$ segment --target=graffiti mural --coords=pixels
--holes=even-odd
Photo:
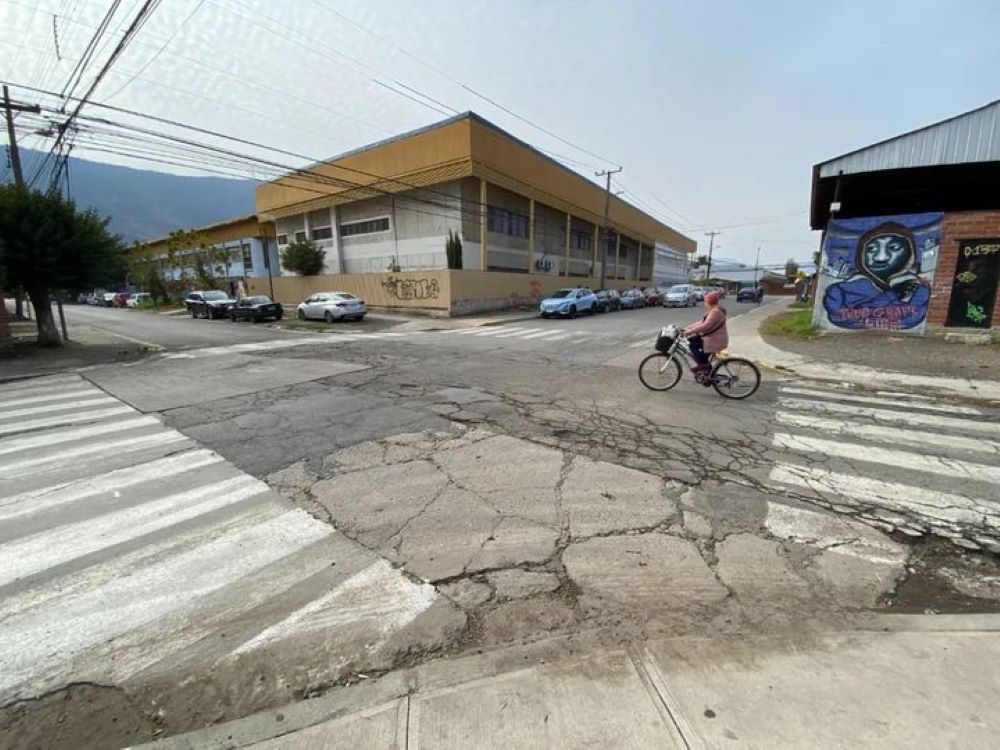
[[[850,330],[880,330],[922,332],[930,296],[930,287],[937,260],[943,213],[924,213],[918,214],[831,220],[828,225],[822,253],[818,295],[822,305],[817,305],[814,322],[819,328]]]
[[[1000,238],[983,238],[979,239],[963,239],[959,241],[959,253],[951,295],[946,325],[952,327],[990,328],[1000,275]]]
[[[401,301],[439,299],[439,285],[437,279],[403,279],[391,276],[382,281],[383,288],[388,296]]]

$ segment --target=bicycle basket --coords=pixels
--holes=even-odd
[[[661,332],[658,336],[655,343],[655,349],[663,353],[668,353],[674,342],[674,338]]]

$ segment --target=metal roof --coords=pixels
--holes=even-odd
[[[819,164],[816,168],[819,178],[834,177],[840,173],[849,174],[906,168],[1000,161],[1000,99],[980,108],[849,153]]]

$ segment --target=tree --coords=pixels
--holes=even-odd
[[[304,276],[311,276],[319,274],[324,269],[325,255],[325,250],[319,248],[310,240],[306,239],[289,245],[280,253],[281,264],[285,269]]]
[[[694,261],[694,267],[707,266],[708,264],[708,254],[697,255]]]
[[[122,277],[123,269],[123,246],[120,239],[108,231],[109,218],[101,218],[93,210],[79,212],[74,203],[58,194],[35,191],[13,185],[0,186],[0,245],[2,249],[4,275],[10,286],[24,288],[35,309],[38,332],[38,343],[45,346],[60,346],[62,341],[51,312],[50,295],[53,290],[75,293],[107,284]]]
[[[446,243],[446,248],[447,264],[448,268],[458,270],[462,269],[462,242],[459,234],[450,229]]]
[[[789,258],[785,265],[785,275],[788,282],[794,282],[800,268],[793,258]]]

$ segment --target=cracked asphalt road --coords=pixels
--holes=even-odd
[[[995,449],[992,431],[981,426],[976,442],[949,441],[956,433],[928,433],[927,417],[941,421],[943,409],[974,425],[998,424],[1000,414],[989,406],[971,415],[959,404],[921,402],[919,394],[852,394],[832,387],[795,413],[789,386],[768,373],[758,395],[745,402],[728,402],[687,379],[668,395],[643,389],[634,368],[646,351],[630,337],[662,323],[662,310],[586,320],[594,339],[522,346],[516,337],[417,335],[396,339],[335,341],[228,356],[171,360],[153,358],[126,369],[106,367],[87,374],[96,384],[145,411],[158,410],[165,423],[265,482],[277,493],[414,580],[433,585],[464,617],[444,620],[433,654],[597,629],[613,641],[665,634],[785,632],[859,624],[877,610],[992,611],[1000,598],[1000,567],[986,550],[999,551],[1000,508],[985,456]],[[870,464],[871,442],[838,455],[814,449],[821,436],[843,438],[861,425],[880,446],[934,445],[938,471],[919,475],[920,492],[946,496],[939,504],[892,488],[916,483],[908,452],[898,465]],[[255,685],[253,708],[288,699],[288,691],[317,689],[277,660],[273,670],[283,688],[271,696]],[[352,664],[355,671],[376,674],[427,656],[419,647]],[[851,409],[852,424],[818,425],[802,418]],[[897,400],[906,409],[901,422],[864,398]],[[326,678],[324,686],[357,678],[343,674]],[[86,706],[91,688],[74,692]]]

